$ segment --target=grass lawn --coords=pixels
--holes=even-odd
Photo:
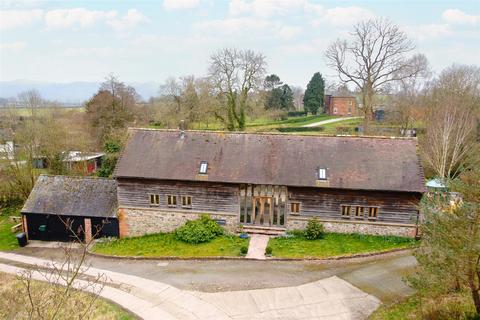
[[[12,215],[19,215],[19,209],[13,208],[5,208],[0,210],[1,213],[0,218],[0,250],[12,250],[18,248],[18,244],[17,240],[15,236],[17,234],[11,232],[11,227],[16,223],[12,223],[9,218]]]
[[[388,305],[383,305],[370,316],[368,320],[410,320],[433,319],[441,320],[460,319],[480,319],[480,315],[475,318],[473,317],[474,311],[473,301],[467,292],[461,293],[453,293],[443,296],[428,298],[423,298],[421,304],[422,308],[420,311],[420,300],[418,295],[414,295],[399,303]]]
[[[242,246],[248,246],[249,239],[242,239],[237,236],[220,236],[207,243],[197,244],[190,244],[177,240],[172,233],[158,233],[160,234],[146,235],[146,236],[114,240],[105,242],[99,242],[93,247],[93,251],[102,254],[124,256],[134,256],[157,257],[167,256],[178,257],[198,257],[221,256],[240,256],[240,250]]]
[[[25,292],[20,284],[15,281],[15,276],[10,274],[0,273],[0,318],[5,319],[27,319],[29,318],[26,312],[25,305],[29,303],[26,295],[21,294]],[[89,319],[108,320],[132,320],[137,319],[135,316],[123,310],[117,305],[102,299],[97,299],[89,313]],[[32,287],[35,292],[46,291],[50,285],[46,283],[34,281]],[[78,295],[80,299],[87,298],[89,297],[87,293],[77,291],[73,294]],[[61,313],[56,319],[69,319],[66,315]],[[73,309],[77,307],[72,305],[69,307]],[[11,318],[13,312],[14,317]]]
[[[272,254],[275,257],[290,258],[322,258],[371,252],[384,251],[399,248],[406,248],[415,246],[416,242],[414,239],[401,237],[389,236],[378,236],[354,234],[326,233],[324,239],[316,240],[308,240],[302,237],[280,237],[270,239],[269,244],[273,251]]]

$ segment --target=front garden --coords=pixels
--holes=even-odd
[[[403,248],[410,248],[416,246],[416,240],[411,238],[392,236],[380,236],[357,234],[325,233],[322,225],[314,220],[310,220],[305,231],[297,230],[290,232],[285,236],[270,239],[268,246],[273,257],[282,258],[322,258],[353,255],[358,254],[380,252]]]
[[[122,256],[161,257],[213,257],[240,256],[246,253],[249,240],[238,237],[239,236],[225,234],[223,228],[207,216],[202,216],[200,219],[187,222],[184,226],[171,233],[161,233],[130,238],[111,240],[103,240],[99,242],[93,247],[92,251],[96,253],[109,255]]]

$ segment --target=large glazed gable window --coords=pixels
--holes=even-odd
[[[199,173],[202,174],[206,174],[208,169],[208,163],[205,161],[201,161],[200,164]]]

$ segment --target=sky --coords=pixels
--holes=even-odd
[[[92,81],[99,82],[112,73],[124,82],[163,82],[170,76],[178,77],[186,75],[204,76],[207,72],[209,57],[213,52],[225,47],[248,49],[264,53],[268,64],[267,72],[277,74],[285,83],[305,87],[314,72],[319,71],[328,79],[335,80],[335,72],[326,66],[324,51],[331,42],[338,38],[347,38],[354,23],[368,18],[385,17],[401,27],[416,44],[416,51],[426,55],[433,70],[437,72],[453,63],[466,64],[478,64],[480,55],[480,0],[464,1],[418,0],[386,1],[245,0],[166,0],[162,1],[144,0],[137,1],[125,0],[80,1],[0,0],[0,81],[27,80],[54,82]]]

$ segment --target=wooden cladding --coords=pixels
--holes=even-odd
[[[252,224],[266,226],[283,226],[285,222],[287,195],[286,187],[261,185],[251,186],[253,185],[241,185],[240,190],[240,222],[244,224]]]
[[[223,212],[234,213],[239,212],[239,199],[238,186],[225,184],[206,182],[184,182],[161,180],[118,179],[118,185],[117,189],[118,199],[118,206],[123,207],[152,208],[167,209],[172,207],[168,202],[168,196],[176,196],[176,204],[175,208],[179,209],[186,208],[196,211],[213,212]],[[150,205],[150,194],[154,194],[159,195],[159,205]],[[191,206],[182,206],[183,202],[182,197],[191,197]]]
[[[363,206],[345,205],[341,204],[341,214],[342,218],[349,218],[353,217],[357,219],[363,219],[367,218],[370,220],[376,220],[378,216],[378,207],[367,206]]]

